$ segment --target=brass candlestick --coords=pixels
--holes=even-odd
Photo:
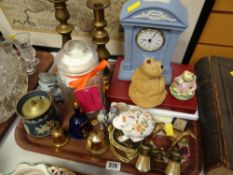
[[[106,49],[105,44],[110,40],[108,34],[108,32],[104,29],[107,25],[107,21],[105,20],[104,9],[110,6],[110,1],[108,0],[88,0],[86,4],[88,8],[93,9],[94,19],[94,27],[95,27],[93,35],[93,41],[97,46],[97,52],[100,60],[104,59],[108,59],[108,58],[110,55],[109,51]]]
[[[66,5],[66,1],[68,0],[48,0],[53,3],[54,3],[55,13],[55,17],[60,23],[60,24],[56,26],[56,31],[60,34],[62,35],[62,46],[69,40],[71,40],[71,32],[73,31],[74,27],[72,24],[70,24],[67,22],[70,17],[70,15],[68,11]]]

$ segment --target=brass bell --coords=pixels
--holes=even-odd
[[[56,126],[58,127],[53,128],[51,133],[53,144],[54,147],[58,148],[63,146],[69,143],[70,139],[67,135],[66,136],[61,126]]]
[[[94,131],[90,132],[88,137],[87,140],[86,144],[86,148],[91,154],[96,155],[100,155],[105,153],[109,148],[109,142],[106,137],[102,129],[99,128],[98,123],[96,120],[93,120],[91,123],[94,129]]]
[[[180,168],[181,170],[180,166],[181,156],[179,152],[177,151],[173,151],[175,150],[171,151],[171,156],[172,156],[169,160],[167,165],[165,169],[165,174],[168,175],[180,175],[181,171]]]
[[[169,161],[166,167],[165,172],[166,175],[180,175],[180,163],[172,160],[169,160]]]
[[[137,170],[144,173],[150,171],[150,158],[151,146],[149,145],[142,145],[140,149],[140,152],[135,166]]]

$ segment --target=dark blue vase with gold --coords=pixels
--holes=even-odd
[[[83,139],[87,137],[89,132],[91,131],[92,127],[92,126],[88,118],[85,114],[86,113],[81,112],[79,105],[75,101],[73,108],[75,112],[71,117],[69,123],[69,133],[72,138],[79,139]]]

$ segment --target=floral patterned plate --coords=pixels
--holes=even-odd
[[[42,163],[35,164],[31,164],[26,162],[22,163],[20,163],[14,171],[9,174],[10,175],[79,175],[65,168],[54,166],[47,165]]]

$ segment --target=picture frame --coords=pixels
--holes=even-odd
[[[62,47],[62,40],[61,35],[54,30],[59,23],[59,21],[55,19],[55,13],[54,4],[47,0],[41,1],[34,1],[0,0],[0,18],[2,19],[0,22],[0,29],[4,35],[13,34],[20,32],[26,32],[30,33],[32,46],[47,48],[58,50]],[[89,44],[93,44],[92,41],[91,32],[93,28],[93,10],[88,8],[86,5],[86,0],[79,0],[78,2],[74,0],[65,1],[70,17],[67,22],[74,25],[74,29],[71,34],[72,34],[72,39],[78,40],[82,40]],[[105,9],[105,17],[108,22],[108,26],[104,28],[109,31],[108,32],[111,39],[108,43],[107,47],[111,53],[111,54],[116,55],[122,54],[123,49],[122,40],[118,34],[115,30],[120,30],[119,24],[117,22],[122,4],[127,0],[109,0],[112,2],[110,7]],[[36,25],[41,23],[41,26]],[[112,20],[108,20],[109,17]]]

